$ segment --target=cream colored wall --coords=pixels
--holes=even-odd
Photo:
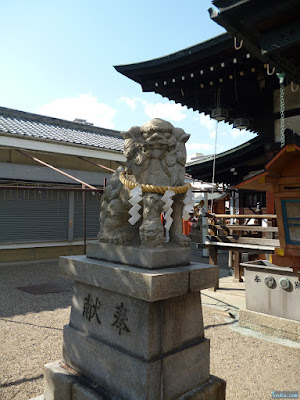
[[[72,255],[80,255],[84,254],[84,250],[83,245],[75,245],[71,246],[67,245],[65,246],[58,246],[31,248],[22,248],[21,246],[17,249],[1,249],[1,254],[0,267],[6,263],[13,262],[34,261],[39,260],[52,259],[57,258],[61,256]]]
[[[300,114],[299,116],[289,117],[290,118],[285,118],[285,129],[290,129],[297,133],[300,133]],[[275,142],[280,142],[281,140],[281,133],[280,128],[281,130],[280,120],[275,120],[274,123],[274,138]]]
[[[31,155],[38,158],[43,161],[54,166],[54,167],[62,169],[70,169],[83,171],[98,172],[106,172],[106,170],[93,165],[87,162],[82,160],[78,157],[69,155],[56,154],[44,152],[31,151],[27,150],[26,152]],[[0,162],[24,165],[31,165],[36,166],[40,165],[40,164],[25,156],[14,149],[0,148]],[[118,169],[119,164],[114,161],[94,158],[89,158],[85,157],[86,159],[113,169]]]
[[[291,85],[287,85],[285,88],[285,109],[286,111],[295,109],[300,107],[300,87],[294,93],[291,89]],[[300,133],[300,115],[285,118],[285,129],[289,128],[297,133]],[[274,91],[274,113],[280,112],[280,90],[278,89]],[[275,142],[280,142],[281,138],[280,137],[280,119],[276,119],[274,122],[274,138]],[[295,84],[295,88],[297,87]]]
[[[294,92],[291,89],[291,85],[287,85],[285,88],[285,109],[288,110],[294,109],[300,107],[300,88],[298,88],[298,90]],[[280,112],[280,89],[276,89],[273,94],[274,104],[274,113],[276,113]]]

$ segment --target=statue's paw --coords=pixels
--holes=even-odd
[[[160,218],[154,218],[152,219],[145,219],[139,229],[140,237],[142,246],[145,247],[150,247],[152,248],[159,247],[163,246],[164,241],[163,232],[163,227],[161,223]]]
[[[123,236],[119,234],[112,234],[110,235],[106,234],[102,234],[104,235],[99,235],[99,241],[103,243],[119,244],[123,244]]]
[[[126,244],[126,237],[121,233],[116,233],[116,235],[115,233],[111,239],[111,243],[118,245],[122,245]]]
[[[141,241],[141,247],[144,248],[162,248],[164,242],[160,240],[161,241],[156,241],[152,240],[154,241]]]
[[[103,243],[104,243],[108,242],[108,238],[104,236],[104,235],[99,233],[97,239],[98,237],[98,240]]]

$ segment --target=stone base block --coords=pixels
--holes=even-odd
[[[218,377],[211,375],[209,380],[202,385],[176,399],[177,400],[225,400],[226,394],[226,382]]]
[[[81,375],[77,372],[66,366],[58,361],[51,363],[45,365],[45,391],[44,400],[122,400],[127,398],[125,397],[117,397],[113,394],[96,385],[90,380]],[[208,380],[201,385],[191,391],[184,394],[178,397],[173,397],[174,400],[225,400],[225,392],[226,382],[214,376],[210,376]],[[163,394],[158,396],[155,400],[164,400]],[[140,399],[141,398],[135,398],[135,400]]]
[[[244,267],[246,296],[246,309],[253,311],[300,322],[300,292],[298,276],[291,268],[283,267],[279,267],[266,260],[258,260],[240,264]]]
[[[187,399],[210,399],[223,400],[222,394],[225,390],[224,383],[209,376],[209,340],[204,338],[204,332],[201,305],[200,290],[214,286],[218,279],[218,267],[195,263],[180,266],[156,269],[149,269],[81,256],[60,257],[60,270],[62,274],[75,280],[75,284],[69,325],[64,327],[63,348],[63,361],[67,367],[61,371],[57,365],[47,369],[45,380],[45,400],[98,400],[102,399],[133,400],[164,400]],[[150,253],[152,260],[165,257],[158,249]],[[141,257],[144,249],[139,249]],[[56,380],[64,382],[57,385]],[[166,257],[171,254],[169,248]],[[121,249],[119,255],[125,252]],[[173,253],[173,258],[178,257]]]
[[[124,264],[147,269],[158,269],[173,266],[189,265],[191,258],[191,253],[189,248],[169,244],[162,248],[156,248],[152,249],[148,248],[143,248],[139,246],[126,246],[116,245],[109,243],[102,243],[98,241],[91,241],[87,243],[86,255],[91,258],[112,262]]]
[[[60,257],[59,262],[59,270],[60,274],[71,279],[118,293],[124,294],[150,302],[166,299],[192,292],[198,292],[201,290],[213,287],[217,284],[219,276],[219,266],[197,263],[193,263],[185,266],[155,270],[146,270],[141,268],[104,261],[91,259],[85,256],[71,256],[69,257]]]
[[[255,330],[256,331],[276,337],[292,340],[300,343],[300,322],[270,315],[253,311],[240,309],[239,314],[239,325],[242,327]]]
[[[114,347],[100,341],[91,336],[69,326],[64,326],[64,341],[63,358],[65,363],[101,386],[123,399],[132,400],[156,400],[162,398],[166,400],[174,399],[200,385],[209,379],[209,340],[205,339],[168,353],[150,361],[137,357],[132,354],[123,352],[120,348]]]
[[[70,326],[75,329],[93,337],[94,339],[118,349],[122,352],[132,354],[137,358],[141,358],[148,361],[159,358],[164,354],[176,351],[179,348],[186,347],[203,339],[204,335],[201,301],[199,293],[195,292],[156,302],[148,302],[128,296],[75,281],[70,320]]]

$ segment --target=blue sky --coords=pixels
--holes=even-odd
[[[86,119],[98,126],[120,130],[126,130],[135,125],[140,125],[152,118],[159,117],[167,120],[191,134],[187,147],[189,154],[197,152],[212,154],[214,150],[216,122],[203,115],[190,110],[153,93],[143,93],[139,84],[132,81],[115,71],[114,65],[129,64],[163,56],[196,44],[222,33],[223,29],[211,20],[207,11],[212,5],[210,0],[185,1],[173,0],[158,1],[116,0],[105,1],[101,0],[54,0],[48,1],[26,0],[11,0],[3,2],[0,7],[1,17],[0,33],[1,37],[0,90],[0,106],[72,120],[76,118]],[[230,125],[222,123],[218,126],[217,152],[221,152],[238,145],[254,137],[252,133],[233,129]]]

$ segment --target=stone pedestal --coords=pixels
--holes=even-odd
[[[75,284],[69,325],[64,327],[63,338],[63,364],[57,363],[47,365],[45,373],[45,400],[98,400],[104,398],[134,400],[208,399],[225,400],[225,382],[209,375],[209,341],[204,336],[200,290],[214,286],[218,278],[218,267],[204,264],[192,264],[168,268],[152,269],[139,268],[114,262],[92,259],[85,256],[60,257],[60,273],[75,280]]]
[[[114,262],[146,269],[155,269],[166,268],[172,266],[177,266],[188,265],[191,260],[191,253],[184,247],[176,246],[166,243],[165,247],[157,248],[143,248],[136,246],[125,246],[106,243],[102,243],[98,241],[89,241],[87,244],[86,255],[90,258]]]
[[[240,264],[244,267],[246,298],[246,308],[249,310],[292,320],[300,322],[300,283],[297,274],[290,268],[277,266],[266,260],[255,260],[257,261],[248,262]]]
[[[241,327],[252,329],[273,336],[300,342],[300,283],[297,274],[290,268],[277,266],[266,260],[258,260],[240,264],[244,267],[246,296],[246,310],[240,310],[239,323]]]

